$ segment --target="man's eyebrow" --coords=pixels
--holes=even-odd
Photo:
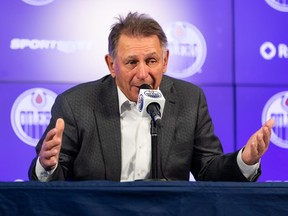
[[[144,57],[151,57],[158,56],[156,52],[152,52],[144,55],[146,56]],[[129,60],[130,59],[134,59],[138,58],[137,55],[130,55],[124,58]]]
[[[149,53],[145,56],[154,56],[158,54],[155,52],[151,52],[153,53]]]
[[[127,59],[134,59],[138,57],[135,55],[130,55],[124,58]]]

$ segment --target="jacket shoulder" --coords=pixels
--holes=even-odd
[[[58,96],[63,97],[69,100],[75,100],[83,98],[99,98],[102,92],[111,91],[112,91],[114,85],[116,90],[116,85],[114,84],[114,80],[110,75],[106,75],[108,76],[105,76],[100,79],[93,81],[82,83],[68,89]]]
[[[202,88],[199,86],[194,84],[187,81],[182,80],[174,78],[167,76],[163,76],[163,78],[161,84],[160,89],[167,92],[173,92],[179,94],[187,95],[194,94],[202,94],[203,92]]]

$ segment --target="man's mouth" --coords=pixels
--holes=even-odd
[[[136,86],[140,89],[138,90],[143,89],[153,89],[153,85],[145,83],[142,84],[138,85],[140,86]]]

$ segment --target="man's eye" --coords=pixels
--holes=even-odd
[[[155,59],[148,59],[147,62],[147,64],[154,64],[158,61]]]
[[[133,65],[136,64],[136,61],[134,60],[129,60],[131,61],[127,61],[128,66],[129,65]]]

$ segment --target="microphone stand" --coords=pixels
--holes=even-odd
[[[158,134],[156,121],[155,123],[152,118],[151,123],[150,132],[151,136],[151,140],[152,156],[151,171],[152,169],[152,179],[158,179],[158,173],[157,160],[158,162],[157,155],[157,140]]]

